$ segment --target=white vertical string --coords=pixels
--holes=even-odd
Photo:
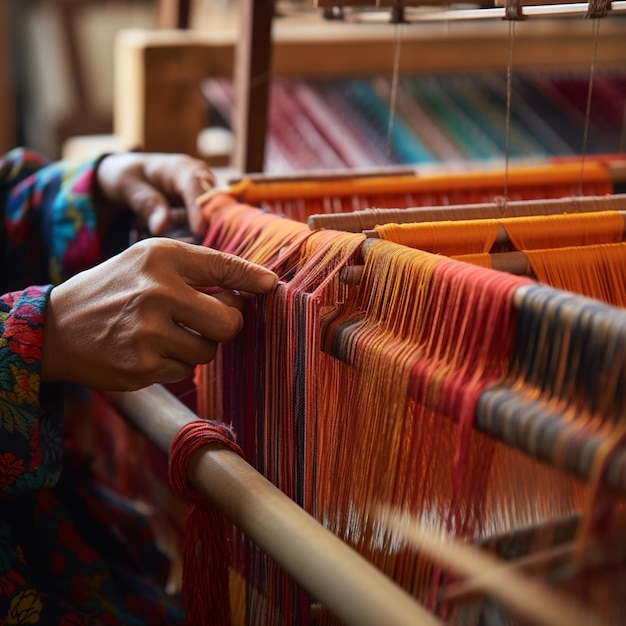
[[[507,67],[506,96],[506,111],[505,134],[505,174],[503,208],[503,217],[506,210],[509,192],[509,179],[510,142],[511,122],[512,81],[513,73],[513,58],[515,35],[515,26],[516,20],[510,18],[509,23],[509,53]]]
[[[393,69],[390,99],[390,109],[388,121],[386,153],[387,158],[391,163],[392,149],[392,144],[393,132],[395,121],[396,105],[399,77],[399,67],[401,47],[401,30],[402,24],[398,22],[395,26],[395,39],[394,52]]]
[[[583,196],[583,179],[585,162],[588,143],[588,138],[590,121],[593,86],[599,37],[600,22],[600,18],[594,18],[592,22],[593,35],[592,48],[592,58],[591,63],[587,97],[583,138],[581,150],[581,167],[579,185],[579,195]]]

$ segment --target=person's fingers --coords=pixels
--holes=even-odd
[[[233,293],[230,298],[226,299],[204,294],[193,289],[185,305],[172,312],[174,321],[210,340],[221,342],[229,341],[240,331],[243,324],[243,318],[240,307],[236,305],[236,297]]]
[[[214,298],[226,305],[232,308],[234,308],[242,312],[244,308],[244,296],[238,291],[221,291],[217,293],[211,294]]]
[[[184,279],[192,286],[215,286],[257,294],[267,293],[276,285],[278,278],[276,274],[261,266],[236,256],[201,246],[179,242],[171,243],[189,247],[183,253],[177,257],[177,270]]]
[[[214,359],[217,349],[217,342],[199,334],[189,327],[174,324],[169,338],[167,350],[168,351],[167,358],[171,358],[192,366],[203,363],[207,363]]]
[[[148,211],[147,219],[144,218],[148,226],[148,230],[153,235],[159,235],[164,233],[170,221],[170,214],[167,207],[163,206],[162,204],[158,204],[153,209]]]
[[[169,222],[169,213],[170,205],[164,194],[160,192],[157,188],[139,178],[127,176],[121,179],[120,184],[120,190],[125,204],[147,224],[149,230],[152,235],[158,235],[163,233]]]
[[[146,159],[143,170],[145,180],[161,189],[171,197],[179,197],[188,210],[195,204],[196,199],[215,185],[215,178],[209,167],[204,161],[180,154],[155,154]]]
[[[201,237],[206,231],[207,224],[196,200],[215,184],[214,176],[207,164],[203,161],[183,154],[156,154],[126,153],[107,156],[100,164],[98,170],[98,179],[100,188],[107,199],[119,206],[131,209],[143,218],[152,234],[162,234],[168,223],[168,208],[184,206],[190,228],[194,234]]]
[[[182,193],[187,214],[187,219],[190,230],[197,236],[203,237],[207,230],[207,224],[202,211],[202,207],[198,200],[215,185],[215,181],[213,173],[205,166],[193,170],[191,181],[187,184],[181,179]]]
[[[182,155],[162,155],[146,164],[145,175],[147,181],[166,192],[171,199],[181,199],[187,212],[188,224],[193,233],[198,236],[204,235],[207,225],[197,200],[215,185],[215,178],[209,167],[203,161]]]
[[[149,375],[135,377],[125,376],[124,383],[119,386],[119,390],[132,391],[146,387],[152,384],[172,384],[191,377],[195,369],[195,365],[172,358],[163,358],[157,370]]]
[[[205,194],[215,187],[216,182],[214,174],[205,164],[201,164],[192,172],[193,179],[191,183],[185,187],[184,196],[186,206],[190,207],[196,204],[197,199]]]

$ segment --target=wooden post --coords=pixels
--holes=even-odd
[[[8,21],[8,0],[0,0],[0,91],[3,95],[0,99],[0,155],[15,147],[16,138],[14,108],[14,100],[15,92],[10,69],[10,31]]]
[[[233,156],[233,166],[240,172],[262,172],[264,167],[264,157],[268,124],[269,88],[271,83],[272,37],[272,25],[275,1],[271,0],[242,0],[241,5],[241,30],[237,46],[234,71],[236,108],[234,122],[235,144],[235,152]]]
[[[184,29],[189,28],[190,22],[190,0],[158,0],[158,22],[159,28],[170,29]]]

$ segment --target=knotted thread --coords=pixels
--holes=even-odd
[[[229,568],[230,562],[230,539],[227,520],[206,498],[193,489],[187,478],[187,466],[194,453],[203,447],[219,443],[243,456],[242,450],[235,442],[233,432],[223,424],[202,420],[187,423],[177,434],[170,445],[169,464],[168,468],[170,484],[175,494],[190,504],[187,514],[183,563],[182,600],[187,616],[187,622],[193,626],[230,626]]]

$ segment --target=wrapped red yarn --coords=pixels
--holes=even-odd
[[[187,478],[187,466],[193,454],[201,448],[214,444],[222,445],[243,456],[242,450],[235,442],[233,432],[223,424],[202,420],[187,423],[177,434],[170,445],[169,466],[169,480],[175,494],[190,504],[187,514],[183,563],[182,600],[187,616],[187,622],[193,626],[228,626],[230,622],[229,568],[230,562],[230,542],[229,525],[225,517],[202,495],[192,488]]]

